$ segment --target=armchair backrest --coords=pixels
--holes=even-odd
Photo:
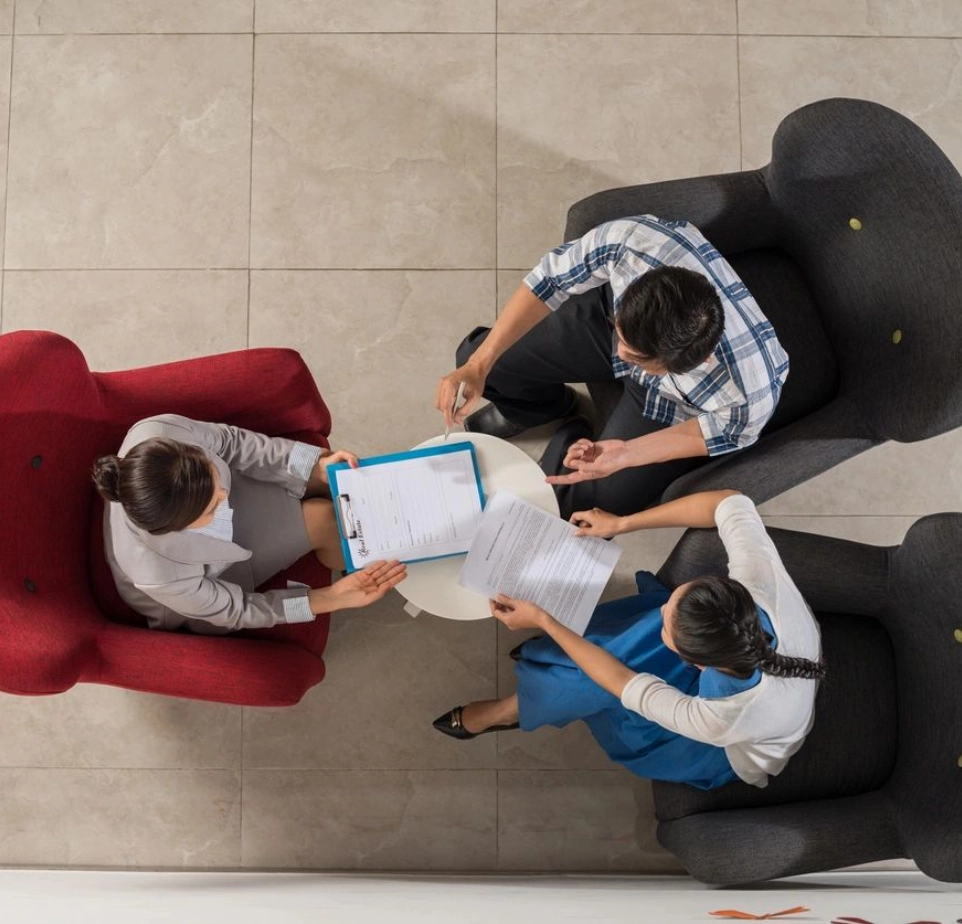
[[[771,164],[762,171],[772,199],[782,218],[779,243],[803,269],[839,361],[842,389],[857,401],[872,430],[882,437],[904,441],[923,439],[962,424],[962,310],[962,177],[935,143],[912,121],[879,104],[855,99],[828,99],[801,108],[784,119],[775,133]]]
[[[90,646],[96,624],[102,620],[88,588],[86,547],[93,485],[88,474],[93,458],[112,443],[96,384],[79,349],[64,338],[41,332],[19,332],[0,336],[0,425],[4,446],[0,459],[0,523],[0,638],[0,688],[10,692],[52,692],[71,685]],[[49,657],[37,658],[37,652],[47,652]]]

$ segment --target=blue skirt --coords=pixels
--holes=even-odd
[[[623,706],[619,699],[595,684],[547,635],[524,643],[516,670],[521,728],[529,732],[545,724],[560,727],[581,719],[608,756],[643,778],[685,783],[707,791],[737,779],[723,748],[699,742],[670,731]],[[684,662],[661,641],[661,607],[669,597],[669,591],[648,574],[640,571],[637,578],[640,594],[604,604],[597,608],[584,636],[637,672],[652,673],[689,696],[697,694],[701,671]]]

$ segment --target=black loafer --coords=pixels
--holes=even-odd
[[[528,427],[516,424],[504,417],[495,404],[491,403],[481,409],[474,412],[465,419],[464,424],[465,431],[482,433],[507,440],[518,436],[524,432]]]
[[[574,413],[578,407],[578,394],[571,388],[566,386],[567,403],[565,409],[555,417],[546,419],[537,424],[520,425],[511,421],[504,416],[495,404],[491,403],[468,416],[463,423],[466,431],[483,433],[507,440],[518,436],[530,428],[548,423],[553,419],[563,419]]]
[[[519,724],[502,725],[492,726],[478,733],[472,733],[465,728],[462,722],[462,716],[463,706],[458,706],[434,720],[433,727],[444,734],[460,740],[469,740],[487,733],[503,730],[510,730],[519,728]]]

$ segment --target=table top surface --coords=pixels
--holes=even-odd
[[[507,491],[555,515],[559,512],[556,496],[537,463],[518,447],[504,440],[484,434],[464,432],[450,435],[449,442],[472,442],[475,447],[480,475],[486,499],[501,490]],[[470,620],[491,617],[487,598],[458,585],[457,581],[464,559],[462,555],[447,558],[409,564],[407,578],[395,588],[416,609],[449,619]],[[421,443],[415,449],[437,446],[444,442],[443,437],[438,436]]]

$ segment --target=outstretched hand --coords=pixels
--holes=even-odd
[[[629,466],[627,442],[620,440],[605,440],[596,442],[586,439],[579,439],[569,447],[563,465],[573,470],[571,474],[550,476],[545,479],[549,484],[558,485],[572,484],[605,477]]]
[[[395,560],[374,562],[363,569],[347,575],[331,585],[330,592],[335,604],[335,609],[361,608],[383,598],[388,591],[406,578],[406,566]]]
[[[503,594],[499,594],[496,599],[490,600],[489,604],[492,615],[511,630],[531,628],[542,628],[546,620],[553,618],[545,610],[533,603],[515,599]]]

